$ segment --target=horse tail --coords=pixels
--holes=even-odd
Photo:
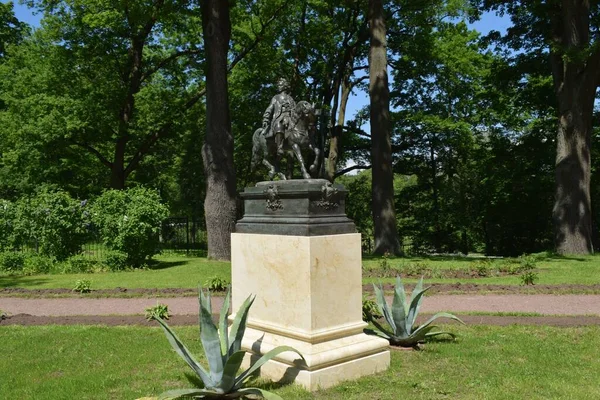
[[[251,162],[251,171],[255,170],[257,165],[261,162],[264,155],[263,147],[262,142],[265,140],[262,136],[262,129],[260,128],[254,132],[253,137],[252,155]]]

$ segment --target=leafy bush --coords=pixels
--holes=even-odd
[[[228,313],[230,301],[230,292],[226,295],[224,304],[221,310],[218,329],[212,320],[210,290],[205,293],[201,289],[199,294],[200,312],[200,337],[209,366],[209,371],[205,370],[166,323],[159,317],[153,317],[161,325],[169,342],[177,354],[186,361],[202,382],[204,387],[200,388],[171,390],[162,394],[160,398],[195,398],[228,399],[239,398],[249,395],[282,400],[279,396],[258,388],[243,388],[244,384],[251,375],[269,360],[281,353],[289,351],[298,352],[290,346],[281,346],[274,349],[265,354],[240,375],[236,375],[247,352],[241,350],[241,343],[246,327],[246,323],[249,310],[254,300],[254,296],[249,296],[240,307],[231,326],[228,328]]]
[[[478,276],[482,277],[486,277],[490,275],[491,271],[491,264],[488,260],[477,261],[474,267],[475,270]]]
[[[391,308],[386,302],[383,290],[382,285],[377,286],[373,283],[379,312],[382,314],[391,329],[386,329],[374,318],[369,319],[378,330],[365,329],[366,333],[373,334],[387,339],[392,346],[411,347],[416,347],[421,343],[432,337],[445,334],[455,337],[452,333],[441,331],[434,331],[437,327],[430,324],[438,318],[445,317],[463,323],[459,318],[451,314],[443,312],[437,313],[423,324],[419,326],[415,325],[416,320],[422,299],[424,294],[430,287],[423,289],[423,279],[421,278],[413,290],[410,301],[407,301],[403,284],[402,283],[400,277],[397,277],[394,293],[393,303]]]
[[[214,276],[205,281],[205,287],[210,290],[215,291],[225,291],[229,285],[230,283],[227,279],[218,277]]]
[[[61,272],[66,273],[91,273],[96,272],[99,268],[99,262],[96,260],[88,258],[82,255],[76,255],[71,257],[63,263]]]
[[[379,312],[378,307],[376,302],[364,296],[363,295],[362,306],[362,317],[363,321],[368,322],[372,319],[377,319],[383,317]]]
[[[107,252],[104,262],[108,268],[112,271],[119,271],[123,270],[127,267],[127,263],[128,257],[126,253],[119,251],[112,250]]]
[[[14,227],[15,209],[14,204],[9,201],[0,198],[0,251],[6,250],[10,250],[13,246],[14,236],[13,238]]]
[[[521,272],[533,270],[536,268],[537,264],[537,259],[535,256],[529,255],[524,255],[520,257],[519,258],[519,268]]]
[[[16,208],[15,231],[15,243],[21,245],[27,245],[33,242],[37,244],[40,254],[53,257],[60,261],[64,260],[73,255],[79,253],[88,236],[86,201],[81,202],[71,198],[69,194],[63,191],[54,191],[44,188],[33,197],[23,198],[17,202]]]
[[[168,310],[168,305],[157,302],[156,306],[150,307],[145,309],[145,316],[148,321],[149,321],[156,318],[160,318],[164,320],[168,320],[170,316]]]
[[[91,281],[89,280],[82,279],[76,281],[74,286],[73,291],[81,293],[87,293],[91,292]]]
[[[22,272],[25,265],[25,255],[22,253],[10,251],[5,251],[7,252],[0,253],[0,270],[10,273],[18,273]]]
[[[31,254],[26,257],[23,273],[27,275],[42,274],[46,274],[52,272],[56,264],[53,258],[36,254]]]
[[[119,251],[127,254],[127,263],[134,267],[139,267],[159,251],[158,246],[161,223],[168,215],[168,210],[161,202],[157,192],[149,189],[141,188],[134,188],[122,191],[112,190],[104,192],[94,203],[92,210],[92,221],[99,229],[101,238],[105,245],[112,250]]]

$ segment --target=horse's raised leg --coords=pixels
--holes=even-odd
[[[273,180],[273,179],[276,174],[276,170],[274,166],[265,158],[263,158],[262,163],[263,165],[267,167],[268,171],[269,180]]]
[[[300,146],[299,148],[298,144],[294,143],[292,146],[292,149],[298,160],[300,164],[301,169],[304,179],[310,179],[311,177],[307,170],[304,164],[304,161],[302,156]]]
[[[287,166],[286,174],[286,178],[289,179],[293,179],[294,163],[293,155],[289,152],[287,154],[286,168]]]
[[[313,176],[318,172],[320,153],[320,149],[317,147],[311,144],[310,146],[309,144],[310,151],[311,149],[314,154],[315,158],[313,163],[310,167],[309,169]]]

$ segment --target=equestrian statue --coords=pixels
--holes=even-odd
[[[286,79],[280,78],[277,84],[278,93],[272,99],[264,114],[262,127],[254,131],[251,167],[253,171],[260,163],[268,168],[269,179],[273,180],[275,176],[283,180],[292,178],[294,157],[299,161],[302,174],[305,179],[310,179],[312,174],[317,174],[320,152],[315,142],[316,130],[316,113],[313,105],[306,101],[300,101],[296,103],[289,93],[290,87]],[[307,171],[302,153],[306,148],[314,154],[314,161]],[[287,157],[287,174],[283,174],[280,169],[280,162],[283,157]]]

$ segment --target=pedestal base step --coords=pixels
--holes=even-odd
[[[264,354],[276,347],[285,344],[293,347],[305,357],[305,363],[294,352],[286,352],[262,366],[259,374],[276,382],[295,382],[310,391],[328,388],[346,380],[350,380],[384,371],[390,367],[390,356],[389,347],[386,340],[361,333],[318,343],[310,343],[305,341],[248,328],[242,342],[242,348],[248,352],[243,364],[246,368]]]

